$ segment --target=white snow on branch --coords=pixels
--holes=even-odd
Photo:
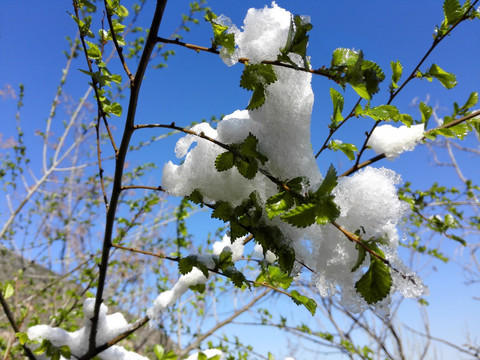
[[[88,352],[91,323],[91,318],[93,317],[95,298],[89,298],[84,301],[83,307],[85,326],[74,332],[68,332],[63,329],[46,325],[38,325],[29,328],[27,332],[29,339],[40,342],[44,339],[49,340],[53,346],[58,347],[66,345],[70,348],[71,354],[77,358],[81,357]],[[102,303],[100,310],[97,331],[96,342],[97,346],[102,345],[131,329],[131,325],[129,324],[121,313],[115,313],[107,316],[108,308]],[[120,346],[115,345],[97,355],[103,360],[148,360],[148,358],[127,350]]]
[[[147,314],[152,320],[156,320],[165,309],[171,306],[192,286],[198,285],[206,283],[208,279],[201,270],[195,267],[194,266],[190,272],[180,277],[171,290],[165,291],[158,295],[154,301],[152,307],[147,310]],[[245,237],[238,238],[232,245],[229,235],[225,235],[222,240],[214,243],[213,246],[213,254],[211,255],[206,254],[202,255],[197,255],[199,260],[209,269],[213,269],[215,266],[214,258],[221,254],[223,250],[227,248],[232,251],[232,262],[236,262],[243,257],[244,249],[243,241]]]
[[[413,125],[410,127],[404,126],[396,127],[386,124],[388,125],[377,126],[371,136],[367,144],[369,146],[378,154],[384,153],[386,157],[391,159],[406,151],[412,151],[418,142],[419,143],[423,137],[425,129],[424,124]]]

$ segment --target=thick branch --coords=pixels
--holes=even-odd
[[[158,0],[149,33],[139,64],[131,90],[129,105],[121,144],[116,159],[115,170],[112,193],[106,219],[105,232],[104,236],[101,260],[99,271],[98,284],[91,330],[89,340],[89,350],[86,356],[93,356],[96,350],[96,337],[100,308],[102,302],[109,260],[109,256],[112,245],[112,236],[118,202],[122,189],[122,183],[123,171],[131,137],[133,133],[134,124],[139,93],[146,69],[152,52],[156,43],[156,38],[162,19],[167,0]]]

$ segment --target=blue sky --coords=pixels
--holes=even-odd
[[[310,34],[309,52],[313,67],[328,66],[332,51],[338,47],[362,49],[367,59],[377,62],[389,78],[390,60],[401,60],[407,75],[431,45],[433,29],[443,18],[441,4],[439,0],[343,1],[324,1],[312,0],[298,1],[278,0],[277,4],[294,13],[310,16],[314,27]],[[43,127],[66,58],[61,52],[67,48],[65,35],[74,36],[76,28],[67,11],[72,11],[70,1],[0,0],[0,90],[6,83],[15,86],[22,82],[26,88],[25,106],[22,115],[26,131]],[[146,75],[137,118],[139,123],[160,122],[184,125],[215,115],[228,114],[247,105],[250,94],[238,86],[242,66],[227,67],[215,55],[203,53],[197,54],[187,49],[171,47],[177,54],[168,62],[168,68],[159,70],[149,69]],[[414,98],[425,99],[429,96],[431,105],[439,104],[449,110],[453,101],[464,102],[470,93],[480,89],[479,44],[479,22],[465,23],[439,46],[421,69],[426,69],[433,61],[446,70],[456,72],[458,85],[454,90],[446,90],[437,82],[413,81],[396,100],[394,105],[418,118],[418,110],[410,106]],[[478,296],[478,286],[463,287],[461,274],[457,267],[434,262],[439,271],[430,274],[426,280],[432,291],[429,298],[432,327],[436,336],[445,336],[462,341],[467,321],[472,334],[480,334],[479,321],[472,322],[472,314],[478,313],[478,301],[471,300],[474,295]],[[434,177],[446,181],[455,181],[450,172],[430,167],[431,160],[424,146],[414,152],[405,154],[395,162],[383,161],[380,165],[392,168],[419,187],[428,186]],[[312,118],[312,142],[317,148],[326,135],[332,107],[328,91],[334,84],[318,76],[312,80],[315,96],[315,103]],[[262,7],[270,2],[233,0],[229,1],[211,0],[208,4],[215,13],[228,15],[239,27],[249,7]],[[169,1],[159,36],[168,36],[180,21],[180,13],[188,11],[188,1]],[[193,26],[191,32],[182,34],[187,42],[209,47],[211,29],[202,20],[199,26]],[[361,145],[363,138],[359,135],[372,125],[365,119],[358,119],[358,123],[340,134],[340,139]],[[87,88],[85,75],[72,70],[67,89],[73,98],[79,98]],[[0,101],[3,132],[8,133],[14,126],[14,101]],[[158,161],[160,167],[166,161],[174,158],[173,146],[175,139],[171,139],[163,152],[145,154],[146,159]],[[348,169],[348,163],[342,154],[335,153],[322,164],[325,172],[331,161],[340,169]],[[347,89],[345,110],[349,109],[357,98]],[[469,163],[472,179],[480,179],[478,167]],[[373,99],[374,106],[387,100],[387,91]],[[82,58],[74,64],[74,69],[86,67]],[[147,25],[150,12],[146,11],[142,19]],[[29,141],[39,141],[37,137],[26,136]],[[453,245],[447,245],[448,251],[456,251]],[[387,88],[389,82],[385,80],[382,90]],[[152,132],[140,136],[150,137]]]

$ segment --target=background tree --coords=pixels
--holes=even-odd
[[[65,69],[44,130],[37,134],[42,141],[41,152],[35,151],[35,162],[31,162],[18,111],[16,137],[5,142],[2,178],[6,195],[5,220],[1,235],[2,242],[9,249],[46,263],[51,269],[81,284],[81,290],[73,291],[50,304],[54,311],[45,310],[45,318],[38,318],[39,309],[29,309],[23,291],[32,291],[32,286],[22,273],[6,280],[2,297],[12,302],[1,304],[15,333],[41,321],[70,330],[82,325],[74,319],[82,315],[82,296],[93,288],[97,299],[92,313],[94,325],[100,314],[100,300],[105,299],[123,309],[141,310],[149,307],[154,293],[170,288],[175,280],[178,257],[184,256],[183,266],[203,266],[194,259],[185,257],[196,246],[199,252],[205,251],[209,244],[220,237],[221,230],[206,243],[194,242],[186,227],[186,219],[193,209],[188,201],[168,203],[159,192],[158,182],[149,187],[148,171],[154,171],[154,164],[145,162],[145,150],[176,131],[190,132],[189,126],[179,127],[168,122],[163,125],[170,133],[130,144],[134,112],[143,75],[149,59],[169,58],[173,50],[165,50],[163,44],[173,42],[164,37],[157,45],[156,28],[160,22],[164,3],[158,2],[149,37],[135,25],[147,5],[140,2],[127,18],[127,9],[115,2],[107,2],[104,13],[88,2],[80,2],[70,11],[80,27],[80,38],[71,40]],[[198,346],[209,336],[262,300],[274,297],[272,287],[303,304],[310,310],[318,305],[312,300],[292,294],[309,294],[305,284],[299,283],[285,291],[280,288],[289,277],[268,266],[260,279],[266,288],[249,292],[235,291],[219,277],[200,294],[196,293],[173,309],[168,308],[160,322],[170,336],[175,335],[176,352],[181,357]],[[335,335],[325,331],[316,332],[310,337],[351,356],[370,357],[373,352],[400,359],[406,353],[392,319],[380,316],[381,323],[397,341],[391,349],[383,331],[376,332],[371,318],[358,318],[333,300],[324,299],[321,307],[335,328]],[[454,190],[435,187],[419,192],[407,186],[402,195],[413,200],[415,225],[443,234],[460,242],[470,238],[454,230],[478,230],[478,215],[462,215],[459,206],[469,205],[475,212],[477,188],[463,176],[464,187],[459,194]],[[65,81],[72,62],[85,51],[89,67],[85,70],[92,84],[78,103],[65,98]],[[435,46],[466,17],[477,16],[470,3],[460,6],[448,0],[444,5],[445,18],[433,42]],[[359,61],[357,55],[344,64],[341,57],[327,69],[318,69],[319,74],[350,85],[363,97],[371,96],[356,79],[343,77],[340,67],[348,71]],[[474,117],[469,110],[476,102],[469,98],[468,105],[454,107],[453,122],[460,118],[459,126],[446,126],[436,135],[462,137],[466,120]],[[365,151],[367,142],[359,139],[358,150],[346,143],[331,141],[336,126],[331,131],[321,150],[340,150],[348,156]],[[352,338],[353,329],[343,330],[339,325],[337,312],[345,314],[355,326],[370,334],[372,343],[362,346],[362,341]],[[412,231],[411,249],[446,260],[438,245],[428,245]],[[245,274],[246,279],[255,278],[251,261],[234,273],[227,274],[221,264],[216,264],[217,271],[240,283],[245,281],[238,274]],[[174,34],[186,29],[203,10],[203,4],[193,3]],[[416,76],[436,78],[449,87],[453,77],[436,66],[421,74],[412,72]],[[21,356],[20,344],[11,331],[3,344],[6,356]],[[220,300],[233,298],[240,298],[241,304],[228,316],[219,319],[216,309],[225,309]],[[310,335],[311,329],[300,324],[291,325],[281,320],[273,323],[300,336]],[[122,105],[127,109],[125,130],[113,129],[112,117],[121,114]],[[215,46],[228,48],[220,30],[212,15],[208,15],[218,36],[213,39]],[[389,103],[396,95],[396,86],[400,89],[398,64],[393,70],[392,86]],[[366,107],[364,101],[354,114],[384,120]],[[32,292],[37,296],[58,289],[57,280]],[[234,340],[235,357],[246,357],[251,350]],[[23,88],[16,92],[5,87],[5,95],[17,96],[18,110],[23,106]],[[138,164],[125,166],[126,153],[139,151]],[[282,270],[288,270],[288,252],[281,256],[282,248],[276,248]],[[449,212],[437,218],[424,211],[440,206]],[[97,42],[87,42],[91,31],[97,24],[108,30],[93,33]],[[193,328],[195,322],[201,324],[209,311],[213,314],[213,323]],[[476,344],[454,345],[475,356]],[[120,63],[110,64],[111,55],[107,52],[110,47],[120,57]],[[423,123],[432,110],[424,104],[420,106]],[[123,91],[130,88],[129,105],[121,100]],[[98,222],[98,214],[106,211],[108,215],[105,225]],[[89,357],[101,350],[90,340]],[[270,313],[263,310],[260,323],[269,323]],[[103,227],[107,230],[101,256],[98,239],[104,237]],[[333,92],[334,109],[340,109],[340,98]],[[172,237],[164,236],[170,230],[161,227],[172,223],[174,232]],[[364,165],[353,158],[352,173]],[[244,161],[227,143],[226,152]],[[55,347],[46,343],[43,349],[59,355]],[[59,126],[52,121],[60,116],[69,119]],[[124,70],[127,79],[123,84],[117,74]],[[139,61],[134,76],[126,64],[134,65]],[[96,103],[87,103],[92,92],[96,93]],[[127,43],[130,32],[141,35]],[[252,101],[260,98],[257,83]],[[67,106],[59,116],[59,101]],[[447,139],[447,150],[451,153],[452,141]],[[342,115],[341,111],[334,111],[333,120]],[[450,160],[460,174],[458,162]],[[220,342],[225,351],[229,340]],[[378,161],[385,156],[380,155],[371,161]],[[409,122],[405,116],[397,120]],[[160,247],[163,252],[151,251]],[[433,337],[426,331],[427,339]]]

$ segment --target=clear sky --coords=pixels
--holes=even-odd
[[[376,61],[390,78],[390,60],[400,60],[407,75],[431,45],[434,26],[440,24],[443,17],[440,0],[408,0],[328,1],[310,0],[298,1],[278,0],[277,4],[296,14],[311,15],[312,28],[308,51],[314,68],[329,64],[332,51],[338,47],[362,49],[366,59]],[[43,127],[66,59],[61,51],[68,49],[65,36],[74,36],[77,28],[68,13],[72,11],[70,1],[0,0],[0,91],[7,83],[15,87],[22,82],[26,87],[25,106],[22,115],[26,131]],[[245,108],[251,94],[238,86],[242,66],[226,67],[216,55],[204,53],[197,54],[187,49],[171,47],[177,53],[168,63],[168,68],[157,70],[149,69],[146,75],[137,119],[142,123],[173,122],[182,125]],[[457,74],[458,86],[453,90],[446,90],[437,82],[413,81],[393,104],[418,119],[420,113],[410,105],[415,97],[423,101],[428,97],[431,104],[450,109],[454,100],[462,104],[471,92],[480,89],[479,45],[480,23],[476,21],[463,25],[441,44],[422,68],[424,70],[433,62]],[[444,266],[437,261],[433,264],[439,271],[433,272],[431,264],[427,269],[426,283],[430,286],[431,295],[428,299],[432,334],[462,342],[468,326],[471,335],[480,335],[478,303],[471,298],[479,295],[478,286],[465,287],[459,269],[453,265]],[[431,184],[433,175],[446,182],[451,174],[443,169],[432,169],[428,151],[420,147],[413,153],[407,153],[394,162],[384,161],[378,166],[390,167],[420,187]],[[312,120],[312,142],[317,149],[326,135],[332,108],[328,89],[336,85],[323,78],[313,78],[315,102]],[[251,0],[211,0],[208,4],[215,13],[228,15],[237,26],[241,25],[246,12],[251,7],[262,7],[271,3]],[[159,35],[167,38],[180,21],[180,14],[188,11],[188,0],[170,0]],[[210,46],[211,30],[202,20],[191,32],[182,34],[186,42],[206,46]],[[340,134],[340,140],[355,142],[360,147],[364,138],[358,136],[372,125],[365,119],[359,119],[357,124]],[[83,74],[73,70],[69,78],[68,92],[76,100],[86,91],[87,81]],[[14,102],[0,101],[1,132],[6,133],[14,127]],[[335,153],[319,166],[325,172],[332,161],[340,170],[350,167],[343,155]],[[174,157],[172,138],[170,149],[163,152],[146,154],[146,159],[158,161],[160,168],[164,162]],[[388,81],[384,81],[382,89],[386,92],[374,98],[373,106],[386,102]],[[358,97],[347,89],[345,109],[349,109]],[[478,181],[480,177],[478,164],[469,164],[472,177]],[[146,25],[152,11],[148,9],[141,20]],[[82,57],[73,66],[84,69],[85,65]],[[448,245],[447,249],[453,253],[456,247]],[[27,140],[40,141],[27,134]],[[147,7],[151,8],[154,2],[150,0]]]

